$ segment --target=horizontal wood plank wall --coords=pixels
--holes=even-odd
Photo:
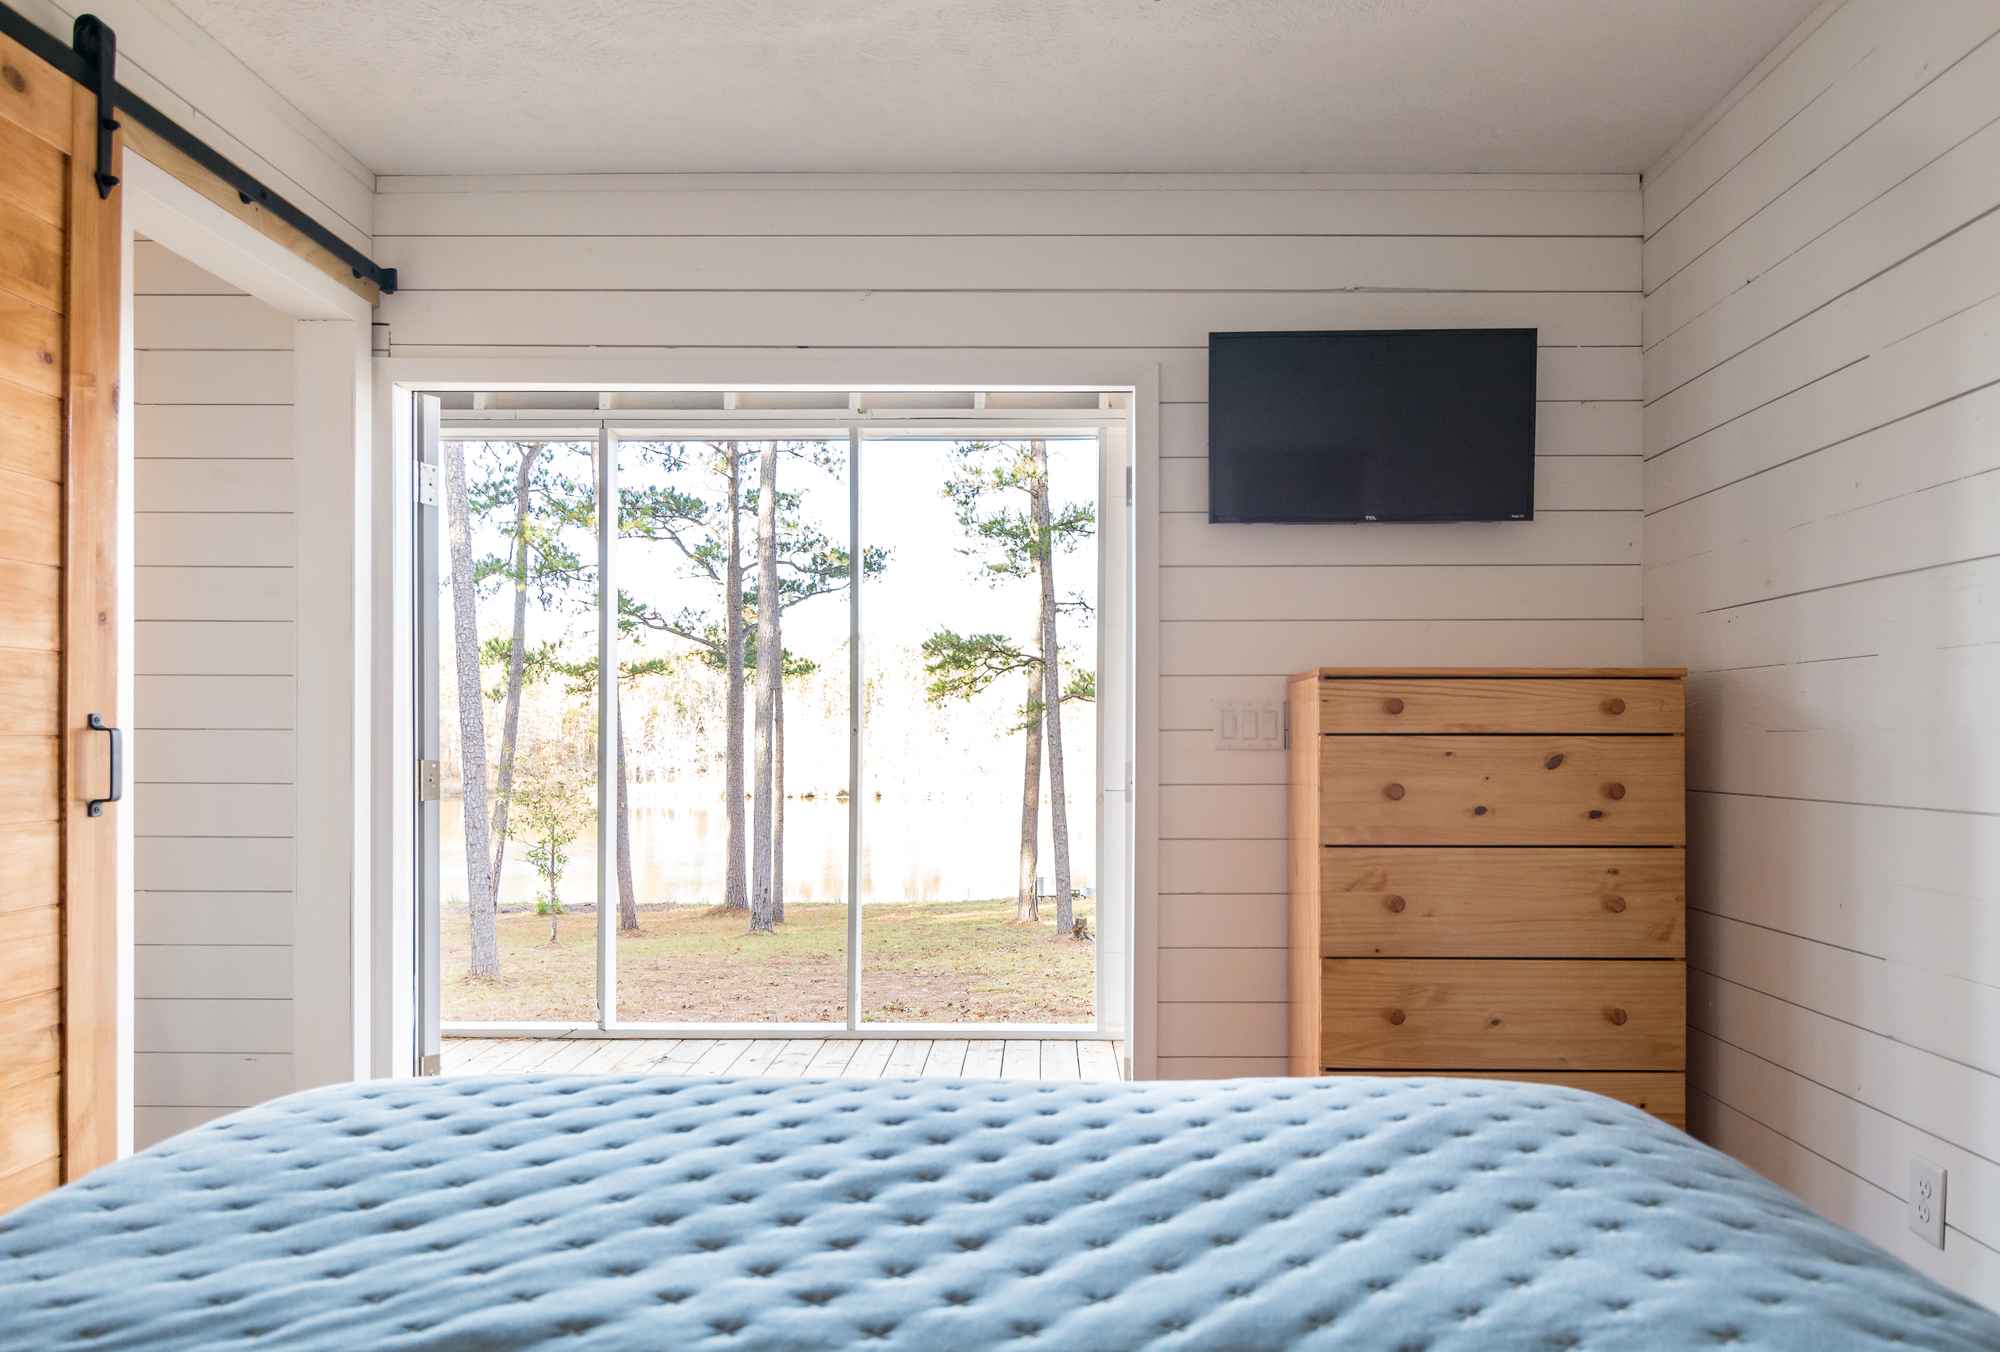
[[[1284,754],[1212,752],[1208,700],[1284,697],[1286,674],[1316,665],[1632,665],[1640,657],[1638,192],[1628,177],[1211,178],[1127,176],[881,178],[771,175],[680,179],[381,179],[375,256],[400,269],[403,288],[380,309],[394,355],[790,354],[802,344],[874,356],[892,373],[898,354],[1124,357],[1161,366],[1161,704],[1161,756],[1160,1071],[1163,1075],[1283,1074],[1286,1049],[1286,826]],[[1211,526],[1206,519],[1206,339],[1213,329],[1534,325],[1541,330],[1537,518],[1533,523],[1453,526]]]
[[[294,802],[293,524],[293,321],[154,243],[135,246],[136,452],[135,1141],[141,1147],[223,1113],[293,1089],[291,1007]]]
[[[1917,1266],[1990,1305],[2000,1299],[2000,782],[2000,606],[2000,213],[2000,57],[2000,10],[1948,0],[1851,0],[1753,81],[1732,108],[1646,178],[1645,632],[1647,661],[1688,665],[1690,1128]],[[1912,1153],[1948,1167],[1947,1248],[1934,1250],[1905,1229],[1905,1196]]]

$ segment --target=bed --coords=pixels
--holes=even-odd
[[[0,1220],[0,1349],[420,1349],[425,1352],[542,1348],[597,1352],[1047,1349],[1261,1352],[1265,1349],[1767,1349],[2000,1349],[2000,1317],[1942,1288],[1714,1151],[1638,1111],[1578,1090],[1477,1080],[1282,1079],[1140,1084],[521,1076],[367,1083],[300,1093],[218,1120],[107,1167]]]

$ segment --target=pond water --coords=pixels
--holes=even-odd
[[[938,798],[925,800],[882,799],[864,803],[863,902],[952,902],[1014,895],[1019,864],[1020,805]],[[649,799],[641,791],[631,806],[631,845],[637,904],[714,905],[723,900],[728,825],[722,801]],[[845,901],[848,808],[838,799],[790,799],[784,806],[785,901],[841,903]],[[465,904],[462,800],[450,799],[441,804],[441,859],[445,905]],[[594,896],[596,837],[589,829],[566,850],[569,862],[559,887],[565,907],[589,906]],[[526,861],[521,842],[511,841],[503,870],[500,904],[530,906],[546,892],[546,883]],[[1071,801],[1070,815],[1073,880],[1078,889],[1094,888],[1094,809]],[[1053,856],[1044,824],[1039,855],[1045,893],[1052,887]]]

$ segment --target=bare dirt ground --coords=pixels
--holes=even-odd
[[[1056,937],[1051,919],[1036,925],[1016,924],[1014,902],[870,904],[864,911],[862,1021],[903,1023],[1089,1022],[1093,1018],[1095,943]],[[710,915],[694,907],[640,908],[641,933],[618,936],[618,1014],[621,1021],[704,1022],[844,1022],[846,907],[793,905],[776,934],[752,934],[741,914]],[[550,918],[523,911],[499,916],[500,979],[474,982],[468,975],[469,924],[464,908],[447,908],[442,918],[443,1017],[448,1021],[589,1021],[595,1019],[596,917],[588,911],[560,916],[555,944],[548,943]],[[1092,916],[1087,901],[1077,914]]]

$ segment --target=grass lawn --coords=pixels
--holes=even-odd
[[[1055,937],[1052,905],[1044,903],[1042,925],[1017,925],[1013,899],[974,902],[874,904],[864,909],[862,979],[863,1022],[1088,1022],[1093,1018],[1095,943]],[[775,934],[751,934],[741,914],[712,915],[697,907],[640,907],[640,933],[618,936],[618,1013],[622,1021],[703,1022],[840,1022],[845,1020],[845,906],[792,904]],[[443,1018],[447,1021],[594,1020],[596,933],[594,912],[564,913],[554,945],[548,942],[549,918],[521,910],[499,916],[500,979],[490,982],[468,978],[468,911],[447,906],[442,915]],[[1090,902],[1081,901],[1076,913],[1094,918]]]

